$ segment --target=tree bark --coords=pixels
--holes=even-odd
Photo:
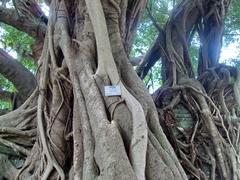
[[[38,19],[30,19],[26,17],[20,16],[19,15],[16,11],[15,9],[11,9],[5,8],[0,6],[0,22],[2,22],[9,25],[14,27],[19,30],[25,32],[29,35],[35,38],[44,40],[43,39],[45,35],[46,29],[46,24]]]
[[[240,179],[238,158],[239,154],[236,150],[240,143],[234,144],[236,138],[235,134],[239,134],[238,125],[234,123],[235,111],[237,112],[239,91],[237,90],[238,82],[238,69],[218,64],[218,60],[221,44],[224,17],[230,1],[207,1],[194,1],[184,0],[174,9],[171,17],[165,28],[165,36],[166,45],[164,48],[163,69],[165,84],[160,89],[155,92],[154,97],[156,103],[160,114],[160,121],[163,126],[169,140],[175,148],[175,152],[182,161],[183,166],[189,177],[199,179],[208,179],[210,174],[212,179],[218,178],[223,179]],[[206,55],[199,57],[199,68],[201,76],[197,79],[195,78],[189,56],[188,47],[188,41],[191,31],[195,31],[195,25],[200,29],[200,37],[206,41],[202,42],[200,52]],[[180,107],[184,108],[191,116],[192,118],[188,127],[183,126],[174,111]],[[207,158],[212,160],[208,164],[203,162],[205,158],[202,157],[207,153]],[[231,78],[235,79],[232,86],[230,82]],[[237,130],[227,130],[233,127]],[[233,101],[229,102],[230,96]],[[206,65],[202,65],[203,61]]]
[[[4,50],[0,49],[0,73],[6,78],[13,83],[16,88],[20,94],[23,100],[26,100],[31,94],[35,88],[36,86],[36,82],[35,77],[31,72],[18,62],[5,52]]]
[[[189,178],[202,179],[212,178],[233,179],[240,179],[239,166],[239,128],[237,108],[240,104],[238,87],[240,82],[240,73],[234,68],[223,66],[215,67],[204,72],[199,80],[195,79],[188,53],[188,37],[193,28],[205,14],[203,7],[208,7],[207,3],[222,3],[227,2],[222,0],[212,1],[185,0],[175,8],[171,17],[165,28],[163,49],[159,52],[155,49],[153,60],[161,53],[163,61],[165,84],[154,96],[158,109],[156,108],[152,98],[130,63],[128,56],[136,29],[136,25],[146,2],[142,0],[77,0],[65,1],[51,0],[50,15],[43,49],[39,62],[39,73],[37,77],[38,87],[27,101],[15,111],[0,117],[0,144],[12,150],[11,154],[17,154],[26,161],[19,171],[6,162],[7,168],[11,169],[16,179],[58,179],[185,179]],[[184,106],[194,117],[194,127],[187,129],[176,126],[177,121],[174,116],[173,108],[179,105]],[[106,86],[118,86],[122,92],[120,96],[106,96],[104,91]],[[181,132],[179,137],[174,135],[176,129]],[[2,177],[9,178],[9,173],[4,173]],[[232,77],[235,83],[229,82]]]
[[[139,1],[79,0],[74,1],[52,1],[50,8],[50,14],[47,35],[39,63],[40,67],[40,73],[38,77],[38,86],[39,91],[35,121],[38,132],[31,153],[27,158],[25,164],[18,173],[17,179],[33,178],[52,179],[60,178],[65,179],[72,177],[76,179],[155,179],[159,178],[168,179],[188,179],[182,167],[161,128],[154,103],[143,83],[134,70],[128,58],[128,53],[132,44],[132,40],[140,14],[145,5],[145,1]],[[103,88],[108,85],[115,85],[121,88],[121,96],[106,97]],[[28,113],[30,100],[21,107]],[[36,107],[33,102],[31,106]],[[0,118],[0,122],[5,120]]]

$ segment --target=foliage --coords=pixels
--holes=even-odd
[[[158,34],[158,31],[151,19],[150,20],[149,15],[153,16],[157,23],[157,25],[163,28],[168,19],[171,12],[171,6],[172,1],[166,0],[150,0],[149,2],[148,0],[147,8],[144,10],[141,21],[138,26],[137,35],[136,35],[132,50],[130,56],[134,57],[142,55],[144,55],[147,51]],[[151,93],[157,88],[161,86],[162,83],[161,78],[161,64],[159,61],[151,70],[149,74],[145,77],[144,82]]]
[[[239,32],[240,26],[240,0],[232,0],[228,12],[228,14],[225,20],[225,29],[223,41],[223,47],[229,46],[229,45],[233,44],[237,44],[236,47],[238,50],[240,47],[240,30]],[[229,59],[224,61],[223,63],[234,65],[239,68],[240,66],[240,51],[237,51],[239,52],[235,55],[234,59],[232,58]]]
[[[8,25],[6,25],[2,24],[1,26],[4,30],[0,37],[1,37],[1,43],[2,45],[5,49],[10,48],[10,51],[15,51],[17,54],[17,60],[18,60],[27,68],[33,72],[35,71],[36,67],[35,63],[33,62],[32,53],[32,48],[34,43],[34,39],[25,33],[18,30]]]
[[[13,84],[11,83],[13,82],[11,82],[1,75],[0,76],[0,84],[3,90],[6,90],[10,92],[15,92],[16,90]]]
[[[142,16],[141,22],[139,23],[137,33],[131,54],[131,56],[137,56],[145,54],[151,44],[157,36],[158,33],[156,28],[154,27],[153,23],[149,18],[149,14],[146,8]],[[148,2],[147,6],[151,12],[151,15],[155,18],[157,22],[160,27],[163,27],[169,18],[170,10],[168,7],[169,0],[152,0]]]
[[[230,8],[229,6],[228,14],[225,20],[225,31],[224,35],[225,35],[224,43],[227,45],[236,41],[239,42],[240,38],[240,34],[239,30],[240,26],[240,0],[233,0],[231,3]]]
[[[161,71],[161,64],[159,60],[150,71],[146,77],[144,78],[144,82],[149,90],[150,93],[153,93],[156,89],[157,88],[161,86],[162,84],[161,73],[160,69]]]
[[[0,109],[11,109],[12,108],[12,104],[10,102],[6,102],[2,101],[0,103]]]
[[[37,71],[36,70],[36,65],[31,56],[32,54],[32,47],[34,43],[34,39],[25,33],[18,30],[10,26],[3,24],[1,24],[1,28],[3,29],[1,32],[0,36],[1,40],[0,44],[8,53],[9,51],[12,55],[15,51],[17,55],[15,58],[28,69],[33,72]],[[0,74],[0,85],[1,89],[11,92],[16,92],[16,89],[13,84]],[[7,109],[11,108],[11,103],[2,101],[0,101],[0,109]]]
[[[16,90],[13,84],[8,80],[0,74],[0,85],[1,89],[11,92],[15,92]],[[10,102],[0,101],[0,109],[9,109],[11,108],[11,104]]]

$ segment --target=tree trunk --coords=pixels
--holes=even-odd
[[[126,1],[116,0],[73,0],[67,1],[59,0],[52,0],[50,8],[50,14],[46,36],[42,54],[39,61],[38,88],[23,106],[0,119],[0,123],[5,134],[16,135],[6,138],[2,135],[1,139],[8,148],[14,148],[26,161],[19,171],[13,168],[12,174],[16,175],[16,179],[74,179],[141,179],[188,179],[174,151],[169,143],[160,126],[157,111],[153,101],[143,83],[134,70],[128,58],[128,53],[131,47],[137,24],[140,14],[145,5],[145,0],[130,0]],[[104,92],[105,86],[116,86],[121,88],[121,96],[106,96]],[[19,134],[23,134],[21,146],[16,140]],[[30,144],[25,142],[26,138],[36,139]],[[6,117],[12,117],[12,123],[6,122]],[[4,177],[8,179],[13,179],[7,172]],[[22,123],[20,117],[29,117]]]
[[[166,134],[189,177],[196,179],[240,179],[239,145],[239,122],[235,120],[238,119],[239,95],[239,71],[235,68],[218,64],[219,54],[220,53],[224,21],[229,2],[220,0],[214,1],[213,0],[199,1],[185,0],[174,9],[171,17],[165,28],[165,40],[166,44],[163,48],[165,52],[163,58],[163,75],[165,83],[154,95],[154,99],[157,105],[160,116],[160,120]],[[196,31],[196,28],[200,34],[201,42],[198,70],[200,76],[196,80],[192,67],[188,52],[188,40],[192,31]],[[187,126],[181,123],[181,119],[177,119],[177,115],[176,111],[181,108],[193,116]]]

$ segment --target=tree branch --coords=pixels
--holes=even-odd
[[[10,56],[2,49],[0,49],[0,73],[15,85],[16,88],[19,92],[23,98],[23,99],[27,98],[34,89],[36,85],[35,78],[33,74],[27,69],[17,61]]]
[[[164,35],[165,35],[164,31],[158,24],[156,20],[151,13],[151,6],[150,9],[147,5],[146,9],[149,17],[153,23],[154,27],[157,29],[158,33],[159,33],[157,38],[151,46],[147,53],[143,59],[144,60],[140,62],[141,64],[137,67],[136,71],[140,78],[143,79],[148,73],[151,68],[152,68],[162,55],[162,51],[164,46],[165,46],[165,42]]]
[[[14,9],[10,9],[0,6],[0,22],[2,22],[9,25],[14,27],[19,30],[25,32],[29,35],[35,38],[39,39],[43,39],[45,35],[46,29],[46,24],[39,19],[36,19],[30,20],[26,18],[22,17],[20,17]]]
[[[154,42],[146,54],[143,61],[141,63],[137,68],[136,71],[140,78],[143,79],[147,75],[149,71],[159,59],[162,55],[162,50],[164,50],[160,47],[164,47],[165,42],[164,39],[164,32],[162,31],[160,31],[158,36],[156,40]]]

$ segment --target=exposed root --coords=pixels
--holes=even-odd
[[[194,83],[190,80],[179,78],[179,86],[171,88],[173,90],[163,90],[158,98],[158,102],[163,102],[158,105],[167,113],[169,113],[178,107],[183,105],[192,114],[192,118],[188,123],[196,121],[195,126],[183,127],[176,124],[180,119],[174,118],[173,114],[171,122],[175,136],[169,136],[171,142],[177,142],[181,144],[175,149],[176,153],[180,151],[180,159],[182,159],[184,168],[193,176],[201,179],[205,177],[213,179],[220,176],[224,179],[232,178],[233,179],[239,179],[239,175],[237,169],[240,167],[238,162],[239,154],[234,145],[237,136],[233,135],[239,133],[238,130],[239,123],[234,122],[230,110],[232,108],[236,109],[238,103],[230,98],[235,96],[234,91],[234,85],[229,81],[221,81],[226,76],[222,76],[223,69],[230,73],[231,78],[236,78],[235,70],[233,68],[225,66],[220,66],[209,72],[208,76],[203,75],[208,79],[200,78],[207,93],[201,90],[200,84]],[[206,156],[209,160],[211,167],[206,171],[208,164],[206,161]],[[180,101],[176,101],[176,97],[175,94],[180,94]],[[199,167],[199,161],[205,161],[204,165]],[[204,168],[200,174],[195,168]],[[199,154],[204,154],[202,148],[206,151],[205,158],[204,158]],[[205,138],[204,133],[210,134],[210,138]],[[186,156],[187,151],[191,153],[191,156]],[[208,81],[217,83],[215,85],[208,82]],[[168,123],[166,118],[163,123]],[[217,78],[217,81],[213,81],[213,78]],[[183,145],[183,142],[190,144]],[[212,89],[206,85],[211,85]],[[225,82],[224,86],[220,83]],[[210,148],[205,144],[211,145]],[[188,94],[185,97],[184,92]],[[190,82],[192,86],[188,86]],[[219,86],[219,90],[215,88]],[[210,176],[205,176],[210,173]],[[217,161],[218,166],[215,165]]]
[[[0,139],[0,144],[2,144],[6,146],[11,148],[12,149],[19,155],[21,155],[21,154],[25,156],[29,156],[30,154],[30,152],[26,149],[25,148],[18,145],[9,141],[5,140],[1,138]]]
[[[53,168],[54,166],[58,172],[62,180],[65,179],[65,174],[62,169],[59,165],[55,158],[52,154],[49,149],[49,145],[48,145],[45,133],[44,125],[43,124],[44,120],[43,116],[45,100],[44,101],[45,93],[46,89],[47,91],[47,79],[48,73],[47,75],[48,65],[48,60],[49,56],[47,54],[47,57],[45,61],[43,61],[43,72],[41,73],[42,77],[40,78],[40,82],[39,87],[41,92],[40,93],[38,100],[38,105],[37,118],[38,126],[40,137],[42,143],[44,154],[46,155],[48,162],[47,167],[42,177],[44,180],[47,179]]]
[[[0,159],[5,162],[0,164],[2,164],[0,169],[1,173],[1,178],[12,179],[16,177],[18,173],[18,169],[22,167],[24,163],[26,157],[30,156],[31,149],[35,141],[37,132],[36,131],[36,102],[37,92],[36,89],[28,99],[27,99],[25,103],[21,105],[18,109],[2,116],[0,116],[0,137],[1,155]],[[8,168],[5,171],[4,168]]]
[[[13,180],[16,176],[18,172],[17,168],[13,166],[11,162],[9,161],[8,156],[4,155],[1,154],[0,157],[1,169],[0,174],[0,178],[2,179],[6,179]]]

